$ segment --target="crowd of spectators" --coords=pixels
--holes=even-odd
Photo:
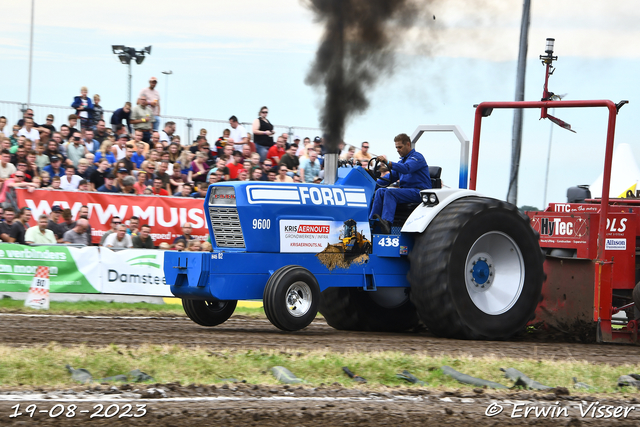
[[[302,137],[285,133],[277,135],[268,117],[269,111],[267,106],[260,108],[249,132],[234,115],[229,118],[229,127],[218,136],[209,134],[208,129],[201,129],[193,142],[176,135],[176,123],[167,120],[160,129],[161,116],[160,95],[156,89],[157,79],[152,77],[147,88],[141,90],[135,106],[128,102],[111,115],[108,127],[99,95],[90,96],[87,88],[83,86],[71,105],[75,112],[66,117],[66,122],[57,127],[54,115],[48,114],[44,124],[34,123],[34,109],[26,109],[18,122],[11,125],[4,116],[0,116],[0,210],[5,207],[0,217],[0,241],[21,243],[90,243],[91,230],[87,212],[81,212],[77,221],[71,221],[71,214],[56,205],[49,217],[40,216],[36,226],[29,228],[25,226],[32,216],[27,207],[17,212],[6,203],[7,190],[14,188],[39,189],[182,197],[204,197],[209,184],[225,181],[259,181],[319,183],[323,177],[323,164],[326,148],[321,137]],[[151,247],[154,243],[145,224],[139,227],[132,217],[127,227],[115,216],[111,232],[106,234],[101,244],[111,247]],[[355,159],[366,165],[371,156],[368,142],[362,142],[360,150],[341,144],[341,160]],[[202,250],[203,243],[193,239],[185,232],[182,243],[177,241],[167,247],[187,250]]]
[[[160,130],[160,99],[155,88],[156,78],[151,78],[149,88],[142,89],[135,106],[128,103],[113,113],[107,127],[99,95],[89,97],[87,87],[81,87],[81,95],[75,97],[72,106],[77,112],[66,117],[67,122],[56,128],[55,117],[49,113],[45,124],[34,123],[32,109],[26,109],[23,118],[13,125],[8,125],[5,117],[0,115],[0,203],[5,201],[7,190],[11,188],[43,189],[186,197],[203,197],[209,184],[224,181],[261,181],[318,183],[323,177],[323,160],[326,150],[321,137],[302,137],[285,133],[276,135],[268,118],[268,107],[262,107],[249,132],[234,115],[229,118],[229,126],[221,135],[212,137],[206,129],[201,129],[194,141],[188,141],[177,135],[175,122],[166,121]],[[352,147],[343,150],[342,159],[354,158],[364,163],[372,157],[368,152],[369,143],[363,142],[359,151]]]

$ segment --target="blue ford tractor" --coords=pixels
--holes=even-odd
[[[273,325],[284,331],[295,331],[307,327],[319,311],[332,327],[343,330],[396,332],[410,330],[422,323],[438,336],[468,339],[505,339],[520,330],[533,318],[544,278],[543,259],[537,235],[529,224],[529,219],[514,206],[467,189],[469,143],[457,126],[420,126],[411,137],[414,146],[425,131],[453,131],[461,142],[460,188],[442,188],[439,167],[430,167],[433,189],[421,191],[422,203],[398,206],[391,234],[379,234],[378,224],[368,219],[380,171],[378,162],[374,158],[367,168],[339,163],[337,154],[325,156],[325,180],[323,184],[252,182],[229,182],[213,184],[209,187],[204,204],[213,249],[211,253],[165,251],[165,276],[173,294],[182,299],[185,312],[195,322],[204,326],[216,326],[226,321],[233,313],[238,300],[262,299],[266,315]]]

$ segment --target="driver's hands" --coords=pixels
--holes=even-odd
[[[387,156],[381,155],[377,157],[378,161],[386,164],[388,163],[388,161],[386,157]]]

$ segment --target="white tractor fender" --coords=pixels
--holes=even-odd
[[[445,208],[450,204],[455,201],[465,197],[485,197],[476,191],[465,189],[452,189],[446,188],[444,189],[430,189],[421,191],[421,195],[426,193],[435,194],[438,199],[438,203],[432,206],[428,206],[422,203],[415,209],[407,219],[400,232],[411,232],[420,233],[424,231],[435,217]]]

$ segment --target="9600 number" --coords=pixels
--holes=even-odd
[[[270,219],[254,219],[253,222],[253,229],[270,229],[271,225],[271,223]]]

